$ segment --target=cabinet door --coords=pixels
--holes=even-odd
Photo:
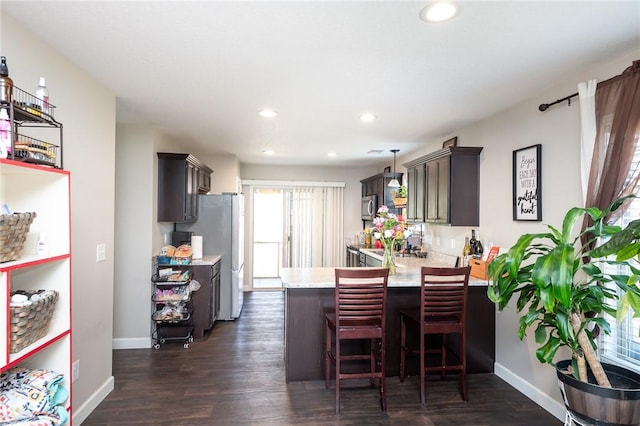
[[[184,221],[193,221],[197,220],[198,194],[198,170],[196,166],[189,162],[187,162],[185,168],[186,177],[185,200],[185,204]]]
[[[377,187],[376,182],[375,180],[371,180],[365,183],[366,190],[366,194],[364,195],[373,195],[377,194]]]
[[[450,171],[450,157],[445,157],[437,160],[437,171],[438,175],[437,190],[437,216],[436,220],[439,222],[449,223],[449,207]]]
[[[424,163],[408,169],[408,185],[407,189],[408,193],[407,208],[407,215],[409,220],[420,222],[424,221],[425,217],[425,175],[426,171]]]
[[[448,223],[449,219],[449,174],[450,170],[449,161],[449,157],[445,157],[426,163],[426,187],[427,191],[426,196],[426,211],[427,215],[426,220],[431,222]]]
[[[220,285],[221,281],[220,276],[220,261],[214,265],[213,288],[212,316],[214,321],[218,318],[220,310],[220,300],[221,302],[220,293]]]
[[[192,316],[194,329],[193,334],[195,338],[202,338],[205,331],[212,327],[209,320],[211,308],[211,266],[203,265],[194,265],[189,267],[192,272],[192,279],[201,284],[200,289],[191,294],[191,299],[193,307],[193,311]]]
[[[411,167],[407,169],[407,206],[406,215],[408,220],[416,220],[416,176],[416,167]]]
[[[389,202],[388,197],[387,195],[386,197],[384,179],[385,178],[381,177],[375,180],[375,190],[374,194],[377,194],[378,201],[378,205],[376,209],[377,213],[377,209],[383,205],[387,204]]]
[[[165,157],[163,153],[158,153],[158,195],[157,218],[157,222],[183,222],[185,218],[186,203],[187,199],[185,192],[187,175],[189,174],[185,171],[184,160]]]
[[[205,170],[201,169],[199,170],[198,179],[198,192],[202,194],[206,194],[210,191],[211,183],[211,175]]]
[[[372,256],[366,255],[366,261],[365,266],[368,267],[381,267],[382,265],[382,260],[377,259]]]
[[[426,220],[433,221],[437,219],[438,215],[438,208],[437,204],[438,200],[438,165],[437,161],[427,162],[425,166],[426,180]]]

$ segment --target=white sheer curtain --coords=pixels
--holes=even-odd
[[[287,240],[289,244],[285,244],[285,248],[288,252],[282,257],[288,261],[282,266],[297,267],[308,267],[312,266],[313,253],[315,244],[315,238],[317,231],[314,227],[314,187],[297,187],[290,190],[285,190],[285,217],[288,217],[289,226],[285,230]]]
[[[583,200],[583,204],[586,203],[589,177],[596,135],[595,95],[597,84],[596,80],[590,80],[587,82],[582,82],[578,84],[578,89],[580,105],[581,129],[581,144],[580,148],[581,176]]]
[[[342,258],[342,243],[344,234],[343,225],[343,187],[329,186],[296,186],[291,189],[288,196],[290,225],[289,230],[289,267],[327,267],[340,266]]]
[[[283,215],[285,232],[282,257],[282,267],[335,267],[343,265],[344,249],[344,182],[281,181],[251,180],[242,180],[251,193],[256,188],[268,188],[282,190],[284,196]],[[252,211],[252,216],[261,212]]]

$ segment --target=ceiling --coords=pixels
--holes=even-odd
[[[400,149],[399,155],[417,149],[422,144],[445,138],[455,130],[492,115],[567,80],[565,74],[640,47],[640,1],[457,1],[458,15],[449,22],[434,24],[419,20],[419,12],[428,2],[392,1],[286,1],[24,1],[2,0],[2,13],[8,13],[116,94],[118,120],[123,123],[145,123],[157,126],[195,152],[235,154],[242,163],[317,165],[373,165],[393,158],[390,149]],[[256,114],[262,108],[272,108],[280,114],[274,119],[265,119]],[[374,113],[378,120],[367,124],[358,121],[364,112]],[[268,147],[276,152],[270,157],[262,153]],[[380,154],[367,154],[371,150],[382,150]],[[49,83],[53,99],[56,89]]]

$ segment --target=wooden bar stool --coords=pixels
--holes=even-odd
[[[420,306],[418,311],[400,311],[401,332],[400,381],[404,381],[406,354],[418,355],[420,359],[420,390],[421,404],[425,405],[425,378],[428,372],[439,372],[443,379],[446,372],[455,371],[459,373],[461,395],[463,400],[467,401],[466,380],[465,315],[470,267],[452,268],[421,267],[421,276]],[[411,327],[419,333],[419,349],[409,348],[406,340],[407,327]],[[439,335],[440,341],[438,346],[434,348],[427,348],[425,340],[427,335]],[[458,345],[455,353],[447,346],[449,334],[458,335]],[[441,357],[439,365],[427,365],[426,358],[428,354],[437,354]],[[447,354],[455,358],[455,363],[448,363]]]
[[[389,268],[353,269],[345,269],[335,268],[335,314],[325,314],[325,374],[326,388],[330,388],[331,376],[331,364],[335,366],[335,412],[339,415],[340,403],[340,381],[346,379],[369,379],[372,387],[376,378],[380,380],[380,399],[382,411],[386,411],[385,378],[385,318],[388,276]],[[368,353],[341,354],[341,343],[346,340],[369,340]],[[343,363],[350,361],[368,361],[368,371],[352,372],[343,372]],[[332,352],[333,340],[335,340],[335,347]]]

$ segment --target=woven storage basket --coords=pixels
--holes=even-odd
[[[52,291],[47,296],[41,297],[41,299],[26,306],[20,307],[10,307],[10,353],[14,353],[18,352],[47,334],[50,322],[54,312],[59,296],[58,291]],[[36,291],[21,291],[16,293],[27,295],[29,298],[34,294],[39,294],[44,292],[44,290]]]
[[[29,212],[25,213],[15,213],[7,215],[4,214],[0,215],[0,263],[19,259],[22,254],[27,235],[31,224],[36,216],[36,212]]]

